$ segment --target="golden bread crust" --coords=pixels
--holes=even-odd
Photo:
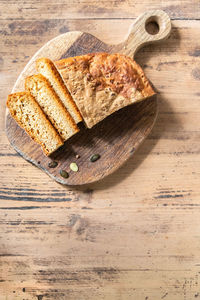
[[[50,122],[46,117],[44,113],[34,98],[30,93],[26,92],[19,92],[12,94],[8,95],[7,102],[7,106],[9,110],[11,115],[19,125],[19,126],[23,128],[32,139],[36,142],[41,145],[44,154],[48,156],[58,149],[58,148],[64,144],[61,138],[58,134],[55,129]]]
[[[87,126],[90,128],[103,119],[114,112],[122,108],[135,102],[140,101],[155,94],[155,93],[144,73],[140,66],[133,60],[131,58],[121,54],[95,53],[76,57],[72,57],[55,62],[56,67],[60,72],[64,80],[67,87],[78,107]]]
[[[45,113],[64,141],[79,131],[79,129],[71,116],[64,106],[46,78],[40,74],[36,74],[38,75],[33,75],[26,78],[25,83],[25,89],[31,93],[34,97]]]
[[[36,62],[36,67],[39,73],[46,77],[46,78],[54,89],[57,94],[65,107],[68,111],[76,123],[78,123],[82,121],[82,119],[81,115],[66,86],[61,76],[56,68],[54,64],[50,59],[46,58],[38,58]]]

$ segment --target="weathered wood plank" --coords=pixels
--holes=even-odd
[[[145,297],[160,299],[165,293],[169,294],[170,299],[184,299],[184,296],[191,297],[198,293],[200,287],[199,280],[199,262],[198,257],[191,254],[191,244],[193,251],[198,251],[199,225],[198,217],[200,212],[187,212],[187,219],[183,219],[183,214],[177,211],[172,215],[170,208],[162,207],[155,212],[143,209],[135,211],[127,207],[121,210],[108,207],[97,214],[96,210],[75,210],[71,212],[62,208],[48,208],[40,209],[34,216],[31,210],[18,212],[16,219],[14,210],[2,215],[1,223],[6,229],[2,238],[1,262],[3,267],[2,274],[8,274],[8,278],[4,276],[1,285],[8,288],[1,294],[2,300],[4,295],[11,297],[14,290],[16,298],[22,296],[32,299],[37,295],[44,295],[44,299],[59,299],[67,294],[71,300],[80,293],[84,299],[119,299],[131,299],[136,296],[139,300]],[[56,221],[55,216],[60,216]],[[176,231],[180,234],[175,236]]]
[[[132,1],[126,0],[118,1],[114,0],[110,1],[104,0],[75,0],[63,1],[43,0],[30,1],[18,0],[16,6],[16,1],[9,0],[9,11],[8,8],[8,3],[6,0],[2,0],[1,3],[1,19],[37,19],[40,17],[50,19],[58,19],[62,18],[66,19],[89,18],[133,18],[144,12],[144,10],[162,9],[169,13],[171,18],[180,19],[184,18],[187,19],[199,19],[199,13],[200,5],[198,0],[177,0],[171,1],[169,0],[160,2],[159,0],[142,1],[138,0]]]

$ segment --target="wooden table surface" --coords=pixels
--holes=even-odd
[[[99,300],[156,300],[160,299],[181,300],[200,299],[200,43],[200,1],[196,0],[168,1],[148,0],[118,0],[114,1],[98,0],[46,0],[26,1],[0,0],[0,83],[1,99],[0,122],[0,165],[1,169],[0,184],[0,300],[25,299],[44,300],[48,299]],[[73,30],[79,30],[91,33],[106,42],[115,43],[122,41],[134,19],[146,9],[164,9],[172,19],[173,30],[168,40],[160,44],[148,46],[137,54],[136,59],[144,69],[158,91],[159,115],[153,131],[136,153],[121,169],[100,182],[79,188],[71,188],[59,185],[38,169],[21,158],[10,145],[5,134],[5,102],[18,76],[31,57],[45,42],[61,33]]]

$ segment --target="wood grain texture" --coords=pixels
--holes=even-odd
[[[147,11],[140,15],[136,20],[130,30],[129,33],[128,37],[122,45],[122,49],[121,52],[127,55],[132,57],[135,56],[139,49],[140,49],[146,45],[159,42],[166,40],[169,35],[171,31],[171,22],[169,16],[164,11],[160,10],[150,10],[152,11]],[[147,30],[147,26],[153,22],[156,23],[158,27],[158,32],[155,32],[155,34],[150,34]]]
[[[18,0],[17,9],[15,1],[9,0],[9,12],[7,9],[7,0],[2,0],[1,3],[2,12],[1,17],[3,19],[39,19],[38,16],[41,15],[47,19],[58,19],[62,18],[65,19],[106,18],[110,19],[115,18],[136,18],[138,15],[147,10],[158,9],[162,9],[170,14],[170,18],[179,19],[199,19],[199,0],[172,0],[174,1],[168,0],[160,2],[159,0],[146,0],[142,1],[138,0],[133,1],[131,0],[113,0],[109,1],[105,0],[74,0],[64,1],[60,0],[56,2],[52,0],[44,0],[42,1],[38,0],[30,2],[29,0]]]
[[[32,1],[26,2],[21,14],[17,9],[22,8],[22,2],[15,3],[11,8],[13,20],[1,0],[0,79],[1,106],[0,113],[0,163],[1,167],[0,190],[0,300],[25,299],[37,300],[56,299],[94,299],[181,300],[200,299],[199,264],[200,216],[199,203],[200,147],[199,143],[200,133],[199,79],[200,59],[199,38],[200,22],[196,20],[173,20],[172,34],[164,44],[147,46],[138,52],[136,59],[143,68],[148,77],[154,82],[159,93],[158,97],[159,113],[157,121],[152,132],[132,158],[118,171],[99,182],[78,189],[74,189],[57,184],[45,174],[22,159],[11,147],[5,134],[5,100],[21,71],[33,55],[44,43],[63,32],[78,30],[89,32],[108,43],[119,43],[124,37],[133,20],[129,19],[100,19],[91,20],[85,19],[84,10],[78,12],[82,20],[63,19],[70,14],[64,2],[61,10],[61,1],[52,9],[40,11],[41,7],[47,7],[44,0],[37,3]],[[161,4],[170,6],[169,15],[181,18],[199,16],[198,1],[171,1],[166,1]],[[155,1],[117,1],[115,6],[113,2],[108,4],[116,14],[116,6],[120,8],[119,12],[123,18],[127,15],[121,7],[136,4],[135,10],[129,11],[129,16],[134,17],[156,3]],[[36,14],[27,9],[28,5],[39,9]],[[89,5],[89,1],[85,1],[85,6]],[[103,17],[103,10],[98,16]],[[79,5],[73,9],[78,11]],[[111,11],[112,16],[117,16]]]
[[[145,101],[140,104],[132,106],[112,115],[91,130],[85,130],[83,125],[81,131],[69,140],[54,154],[47,158],[43,153],[42,150],[12,118],[7,109],[6,126],[6,131],[9,141],[18,153],[24,158],[40,168],[59,183],[71,185],[77,185],[86,184],[97,181],[112,173],[116,170],[129,158],[130,158],[144,139],[151,131],[157,115],[157,107],[156,98],[154,95],[149,101]],[[139,49],[148,44],[163,41],[169,36],[171,29],[171,22],[168,15],[164,11],[158,10],[152,10],[144,13],[140,15],[132,26],[128,36],[125,41],[117,45],[109,45],[104,43],[88,33],[75,32],[71,32],[60,35],[47,43],[33,56],[18,78],[11,93],[13,93],[24,90],[25,79],[36,72],[35,67],[36,58],[45,57],[55,60],[96,52],[109,52],[111,53],[120,52],[133,57]],[[154,35],[148,33],[145,26],[152,21],[156,21],[159,27],[158,33]],[[72,172],[69,167],[71,162],[74,162],[77,154],[81,157],[77,161],[79,172]],[[94,154],[98,154],[101,156],[100,160],[94,163],[90,163],[90,157]],[[58,165],[56,168],[49,168],[48,165],[51,160],[57,161]],[[65,179],[60,174],[61,169],[69,172],[69,178]]]

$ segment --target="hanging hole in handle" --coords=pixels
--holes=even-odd
[[[158,34],[158,33],[160,30],[159,21],[157,17],[156,16],[152,16],[146,20],[145,25],[145,29],[150,35],[154,35]]]

